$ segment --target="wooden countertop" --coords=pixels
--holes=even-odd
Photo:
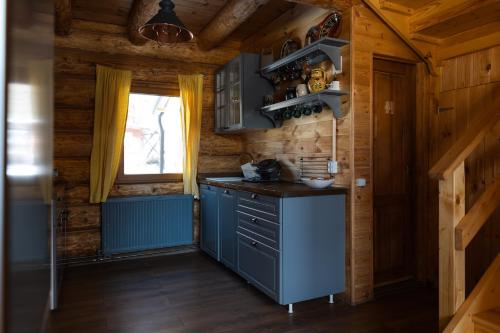
[[[323,189],[314,189],[302,184],[279,181],[281,182],[260,183],[242,182],[244,181],[234,182],[221,182],[210,180],[204,178],[199,180],[200,184],[210,185],[234,190],[251,192],[276,197],[293,197],[314,196],[327,195],[346,194],[349,189],[345,187],[335,186]]]

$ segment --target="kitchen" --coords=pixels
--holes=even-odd
[[[87,331],[232,332],[239,331],[294,332],[438,331],[467,319],[500,306],[473,308],[468,316],[444,298],[454,294],[459,306],[470,294],[472,305],[491,280],[498,260],[497,157],[495,153],[500,48],[496,33],[498,4],[461,0],[463,7],[448,1],[364,0],[153,1],[141,0],[45,0],[31,7],[22,0],[10,8],[11,15],[24,12],[30,24],[20,21],[7,33],[23,47],[33,44],[45,52],[25,53],[14,68],[24,75],[11,76],[23,84],[11,87],[7,111],[21,108],[22,102],[45,100],[47,127],[36,128],[30,143],[44,130],[45,155],[15,163],[7,161],[16,168],[43,160],[46,180],[29,183],[43,194],[32,208],[35,218],[25,215],[33,201],[26,190],[25,174],[11,171],[13,190],[7,197],[23,202],[8,206],[13,221],[4,227],[18,236],[12,244],[30,243],[30,230],[50,234],[50,248],[41,240],[33,248],[9,247],[7,271],[7,294],[20,296],[5,298],[7,332],[27,331],[72,332]],[[14,156],[36,155],[38,145],[15,145]],[[459,225],[473,219],[482,206],[481,228]],[[455,193],[454,213],[446,214],[447,191]],[[458,181],[445,188],[447,179],[460,179],[461,169],[464,174],[463,192]],[[37,227],[49,212],[52,220],[48,229]],[[460,8],[474,19],[462,25]],[[41,288],[35,306],[28,291]],[[37,119],[37,108],[25,107],[28,116]],[[36,272],[52,282],[27,279]],[[23,135],[13,124],[15,141]],[[44,290],[51,296],[44,311]],[[454,271],[442,269],[452,259]],[[42,32],[38,41],[32,39],[37,28]],[[23,54],[23,48],[12,48],[12,54]]]

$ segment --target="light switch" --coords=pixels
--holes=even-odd
[[[365,187],[366,185],[366,179],[364,178],[357,178],[355,181],[357,187]]]

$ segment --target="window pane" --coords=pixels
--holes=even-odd
[[[174,97],[140,94],[130,94],[128,116],[124,141],[124,175],[175,173],[182,173],[182,164],[183,156],[180,111],[180,97]]]

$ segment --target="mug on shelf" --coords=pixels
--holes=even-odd
[[[336,90],[336,91],[340,90],[340,82],[338,81],[331,81],[328,85],[328,89],[331,90]]]
[[[298,97],[307,95],[308,93],[308,89],[306,84],[298,84],[296,88],[296,94]]]

